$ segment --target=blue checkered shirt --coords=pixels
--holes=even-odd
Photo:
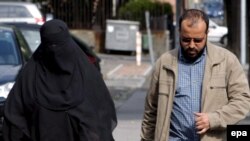
[[[173,108],[171,116],[170,129],[170,134],[169,141],[199,141],[200,139],[198,134],[196,133],[197,131],[195,128],[195,119],[194,112],[200,112],[201,103],[202,83],[204,74],[205,64],[206,49],[204,49],[204,51],[202,55],[194,62],[190,62],[184,58],[180,51],[179,55],[178,70],[178,80],[176,92],[174,100]]]

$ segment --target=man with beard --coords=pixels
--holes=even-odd
[[[236,123],[245,118],[250,108],[250,98],[248,81],[241,65],[235,55],[223,48],[219,47],[207,42],[207,37],[209,24],[209,20],[206,14],[202,11],[195,9],[190,9],[185,11],[179,20],[180,43],[180,47],[163,54],[157,61],[152,75],[150,87],[146,99],[144,117],[142,123],[142,130],[141,135],[142,141],[196,141],[217,141],[226,140],[226,131],[227,125]]]
[[[21,71],[6,101],[4,109],[4,116],[3,135],[5,141],[113,141],[112,132],[116,126],[117,122],[115,108],[109,92],[102,78],[101,74],[88,60],[86,55],[74,41],[71,37],[67,26],[63,21],[56,19],[45,22],[40,30],[41,42],[38,48],[29,61]]]

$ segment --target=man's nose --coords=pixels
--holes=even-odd
[[[191,40],[189,46],[191,48],[195,48],[195,44],[193,40]]]

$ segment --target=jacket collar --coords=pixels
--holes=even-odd
[[[224,60],[225,59],[223,53],[222,55],[222,51],[219,49],[222,47],[219,47],[209,42],[207,42],[207,58],[208,60],[212,65],[217,64]]]
[[[163,59],[163,67],[170,70],[174,71],[177,70],[177,65],[178,67],[177,63],[178,59],[178,48],[176,48],[172,50],[171,51],[164,55],[162,61]]]
[[[222,54],[221,47],[219,47],[209,42],[207,42],[207,48],[206,46],[207,53],[206,51],[207,55],[207,62],[213,66],[214,65],[219,63],[225,59],[224,56],[224,54]],[[170,70],[177,70],[178,58],[178,50],[180,49],[176,48],[170,51],[170,52],[163,56],[163,61],[164,59],[163,64],[164,68],[166,68]]]

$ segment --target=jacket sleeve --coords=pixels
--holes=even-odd
[[[226,87],[228,99],[228,103],[219,109],[214,112],[208,114],[210,123],[210,129],[213,130],[224,129],[228,126],[226,125],[235,124],[245,118],[249,111],[250,107],[250,98],[248,81],[243,68],[236,57],[234,55],[229,57],[226,67],[227,72],[226,77]]]
[[[141,141],[153,141],[154,139],[155,130],[157,113],[158,94],[158,79],[160,64],[159,66],[159,61],[157,61],[156,65],[151,77],[151,81],[150,85],[145,101],[145,105],[144,116],[142,121],[141,132]]]

